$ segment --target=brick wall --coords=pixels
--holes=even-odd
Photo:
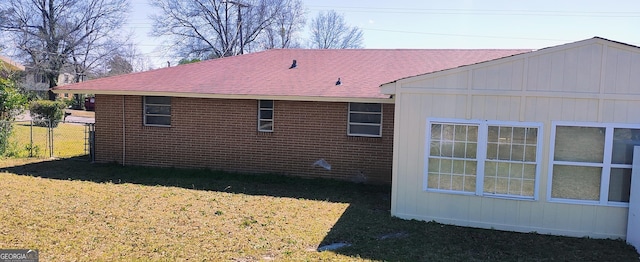
[[[143,125],[143,112],[142,96],[96,95],[96,156],[98,162],[123,162],[123,138],[125,142],[124,157],[125,164],[170,167],[206,168],[253,173],[275,173],[300,176],[325,177],[374,183],[391,183],[394,107],[390,104],[383,105],[383,130],[381,138],[347,137],[347,119],[348,103],[288,101],[274,101],[274,133],[257,132],[257,100],[245,100],[190,98],[172,98],[172,112],[171,127],[152,127]],[[312,165],[319,159],[325,159],[331,166],[331,171]],[[123,137],[123,115],[125,119],[125,136]]]

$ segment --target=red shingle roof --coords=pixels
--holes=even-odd
[[[299,49],[275,49],[266,51],[212,60],[143,72],[98,79],[85,82],[57,87],[56,90],[67,90],[71,92],[126,94],[177,93],[188,94],[310,97],[349,98],[388,98],[380,93],[379,85],[402,78],[447,69],[527,52],[531,50],[448,50],[444,49],[416,50],[333,49],[329,50]],[[289,69],[293,60],[297,60],[297,68]],[[334,85],[339,77],[342,85]]]

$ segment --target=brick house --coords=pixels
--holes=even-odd
[[[57,93],[90,93],[96,95],[96,120],[95,145],[97,162],[116,162],[126,165],[202,168],[254,173],[274,173],[312,177],[325,177],[375,183],[391,183],[394,125],[394,97],[380,93],[379,85],[402,78],[480,62],[525,52],[529,50],[339,50],[275,49],[261,52],[99,79],[58,87],[53,91]]]

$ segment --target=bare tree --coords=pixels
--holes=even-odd
[[[151,17],[154,21],[154,29],[152,36],[171,36],[177,55],[181,57],[206,59],[210,58],[231,56],[267,48],[258,41],[267,29],[273,28],[278,19],[297,14],[297,11],[291,11],[291,8],[300,7],[299,0],[193,0],[189,1],[175,0],[157,0],[152,2],[152,5],[160,9],[161,13]],[[293,31],[301,29],[296,25],[289,26],[283,22],[286,31],[285,42],[292,42],[288,37],[293,36]]]
[[[301,1],[297,0],[286,0],[285,3],[286,8],[278,13],[270,27],[267,27],[261,37],[260,41],[264,49],[283,48],[299,48],[302,44],[298,41],[299,39],[298,34],[303,31],[306,20],[304,7]]]
[[[106,46],[115,39],[119,29],[125,20],[128,8],[128,0],[24,0],[20,1],[0,1],[0,9],[4,22],[0,25],[0,29],[10,34],[15,41],[18,49],[29,61],[34,68],[43,72],[48,81],[50,88],[57,86],[57,79],[63,66],[70,63],[78,70],[83,71],[90,67],[86,62],[90,60],[89,57],[93,57],[99,60],[100,52],[104,53]],[[50,99],[55,99],[55,93],[49,92]]]
[[[345,21],[344,16],[333,10],[326,12],[320,12],[311,22],[311,35],[310,44],[312,48],[329,49],[363,48],[363,34],[362,30],[355,26],[348,26]]]
[[[127,61],[127,59],[119,55],[114,55],[109,61],[107,67],[108,72],[107,73],[108,76],[112,76],[116,75],[127,74],[133,72],[133,68],[132,64]]]

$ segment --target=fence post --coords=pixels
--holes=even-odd
[[[54,147],[53,142],[54,144],[53,131],[53,120],[48,120],[49,125],[48,126],[48,130],[49,148],[50,158],[53,157],[54,153],[53,154]]]
[[[29,157],[33,157],[33,120],[30,120],[30,140],[29,153]]]

